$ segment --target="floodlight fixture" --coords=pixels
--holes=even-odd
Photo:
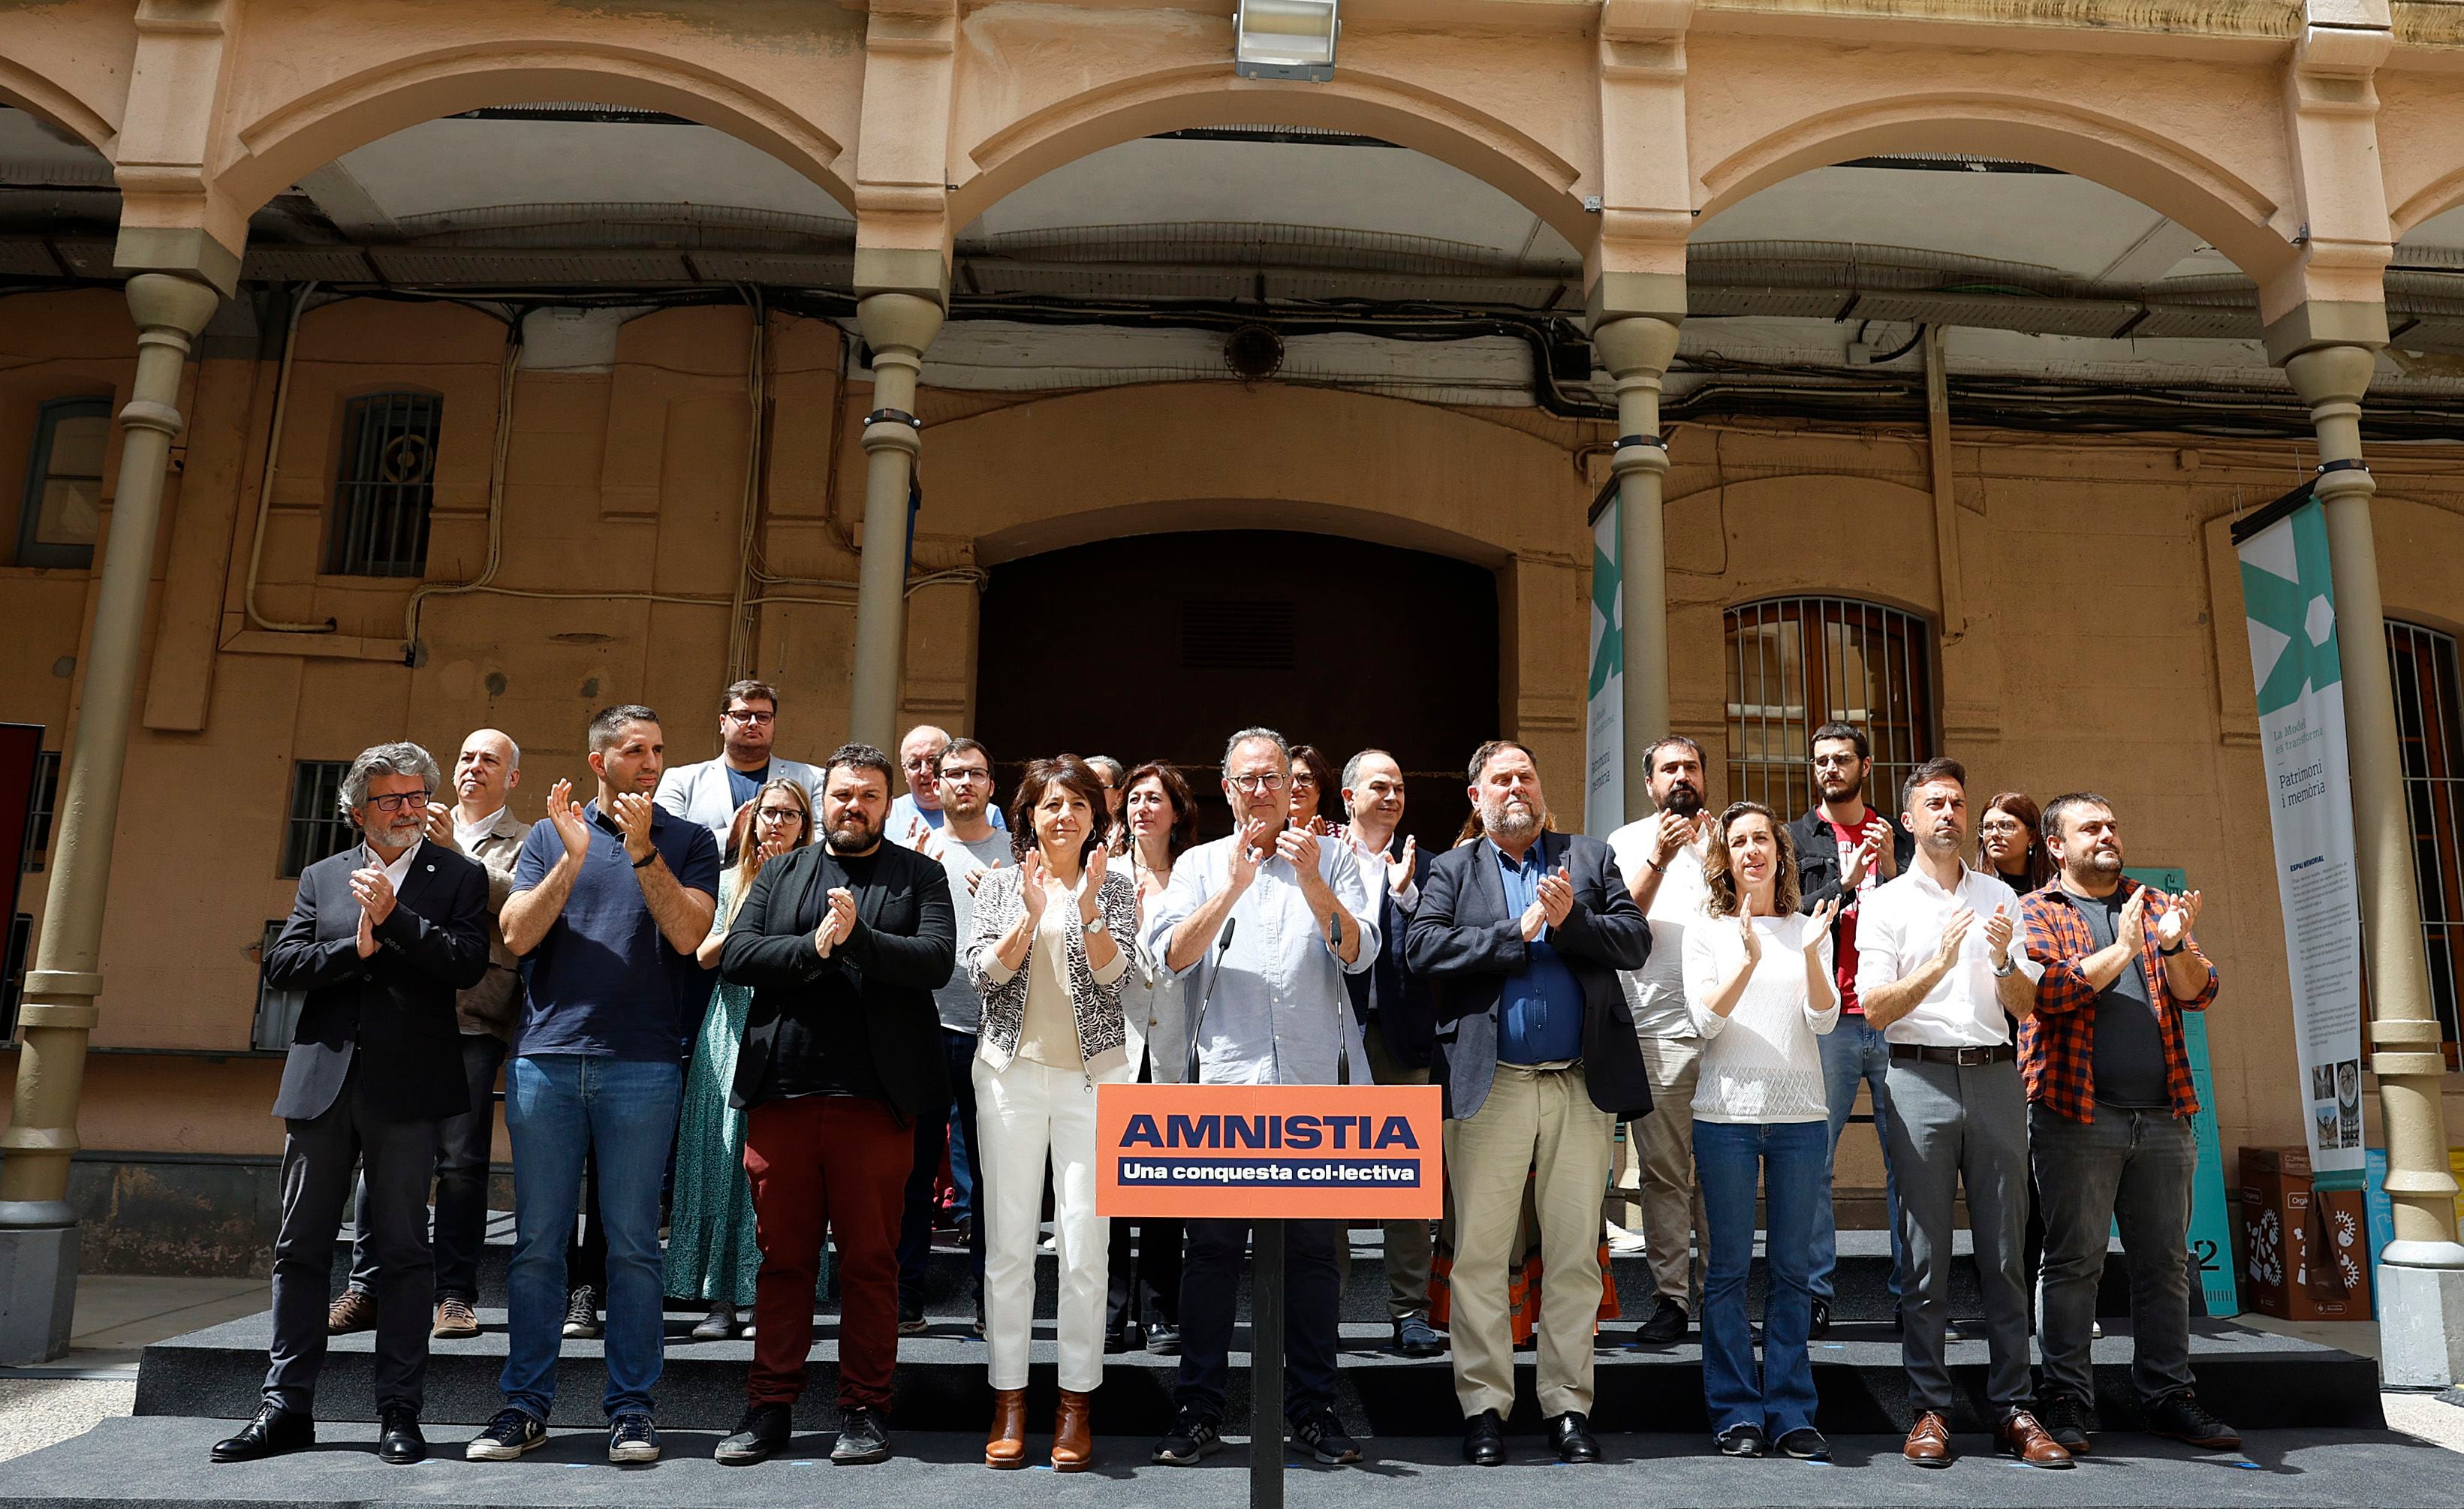
[[[1235,15],[1235,70],[1241,77],[1318,82],[1332,81],[1339,29],[1339,0],[1240,0]]]

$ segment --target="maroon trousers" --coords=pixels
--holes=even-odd
[[[913,1156],[914,1134],[887,1104],[871,1099],[819,1095],[758,1104],[748,1114],[744,1162],[751,1185],[761,1261],[756,1289],[754,1359],[748,1384],[748,1405],[792,1404],[803,1391],[825,1235],[834,1230],[840,1250],[840,1407],[889,1411],[898,1345],[897,1245],[905,1188]]]

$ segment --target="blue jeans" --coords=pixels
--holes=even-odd
[[[1815,1423],[1816,1397],[1808,1348],[1812,1298],[1809,1286],[1809,1253],[1828,1161],[1826,1129],[1821,1123],[1727,1124],[1696,1119],[1693,1128],[1695,1157],[1708,1230],[1708,1249],[1701,1320],[1706,1405],[1715,1437],[1739,1424],[1754,1425],[1771,1440]],[[1762,1366],[1756,1373],[1746,1292],[1755,1236],[1757,1181],[1766,1186],[1769,1231],[1766,1245],[1768,1285]]]
[[[518,1056],[508,1067],[505,1107],[515,1168],[517,1240],[509,1270],[508,1355],[499,1383],[506,1404],[544,1423],[552,1412],[566,1301],[565,1248],[574,1229],[585,1149],[595,1155],[600,1176],[600,1210],[606,1239],[605,1413],[649,1412],[663,1365],[664,1260],[659,1241],[661,1184],[675,1132],[683,1073],[675,1061],[641,1061],[574,1055]]]
[[[1898,1175],[1884,1128],[1888,1124],[1888,1045],[1881,1032],[1868,1026],[1863,1016],[1842,1013],[1834,1031],[1816,1039],[1823,1070],[1829,1117],[1829,1132],[1812,1243],[1811,1285],[1814,1296],[1827,1301],[1834,1297],[1837,1256],[1837,1229],[1831,1184],[1838,1142],[1852,1113],[1859,1080],[1866,1082],[1872,1099],[1877,1140],[1882,1150],[1886,1181],[1886,1214],[1893,1258],[1887,1289],[1895,1302],[1901,1298],[1904,1257],[1901,1234],[1901,1202]]]

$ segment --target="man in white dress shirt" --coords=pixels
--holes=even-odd
[[[1903,786],[1901,821],[1915,838],[1914,864],[1865,896],[1858,927],[1858,990],[1868,1021],[1888,1042],[1888,1136],[1901,1181],[1903,1242],[1906,1257],[1903,1349],[1915,1422],[1903,1452],[1912,1465],[1942,1468],[1952,1460],[1947,1423],[1954,1396],[1945,1356],[1956,1193],[1965,1182],[1991,1351],[1987,1389],[1997,1447],[2031,1467],[2068,1468],[2073,1457],[2035,1418],[2022,1246],[2029,1191],[2026,1102],[2016,1064],[2014,1023],[2034,1015],[2038,969],[2014,943],[2019,899],[2000,878],[1969,870],[1961,862],[1968,839],[1964,767],[1938,757],[1917,766]]]
[[[1656,1308],[1636,1333],[1642,1345],[1665,1346],[1681,1340],[1700,1297],[1702,1273],[1694,1243],[1705,1229],[1694,1168],[1691,1109],[1704,1045],[1689,1014],[1683,973],[1684,927],[1705,920],[1705,862],[1712,825],[1704,819],[1704,765],[1701,745],[1683,734],[1669,734],[1646,749],[1642,761],[1655,814],[1616,830],[1607,841],[1633,896],[1650,922],[1654,942],[1643,969],[1619,973],[1651,1082],[1651,1114],[1629,1125],[1630,1155],[1639,1157],[1642,1232],[1657,1296]]]

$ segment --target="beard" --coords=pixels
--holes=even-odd
[[[1661,805],[1663,809],[1683,818],[1693,818],[1705,810],[1702,793],[1692,783],[1681,779],[1672,783]]]
[[[1484,828],[1492,839],[1502,838],[1512,842],[1526,842],[1540,831],[1542,820],[1537,808],[1513,798],[1481,802],[1479,809]]]
[[[939,804],[946,815],[961,820],[971,820],[983,814],[989,804],[989,797],[977,797],[971,789],[966,793],[953,797],[945,796]]]
[[[827,831],[828,845],[832,850],[843,853],[858,852],[869,848],[879,840],[880,830],[872,824],[868,815],[858,811],[849,811],[833,820]]]
[[[1816,785],[1824,800],[1838,801],[1850,799],[1859,795],[1863,784],[1862,776],[1826,776],[1816,777]]]

